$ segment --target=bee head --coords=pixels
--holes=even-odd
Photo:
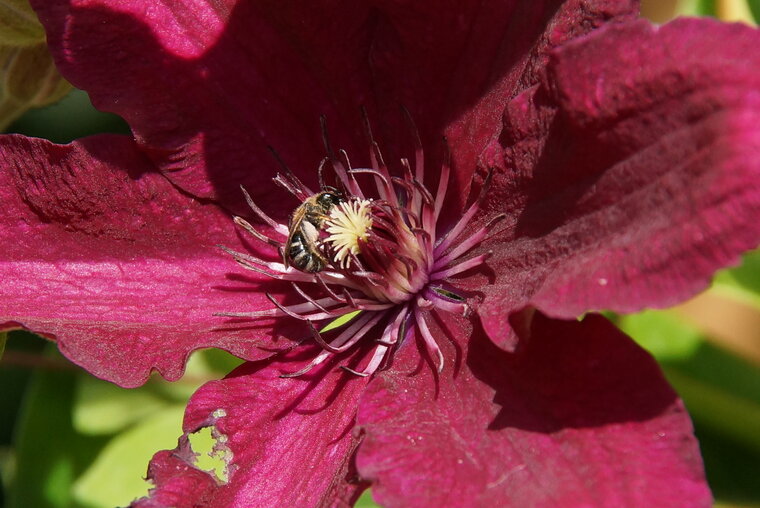
[[[326,186],[321,193],[317,196],[316,200],[319,205],[325,210],[329,210],[335,205],[341,203],[345,199],[342,193],[337,189],[332,187]]]

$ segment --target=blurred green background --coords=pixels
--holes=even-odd
[[[240,362],[220,350],[195,353],[182,380],[171,384],[156,378],[140,389],[126,390],[96,379],[64,360],[52,344],[26,332],[9,333],[0,371],[0,468],[2,479],[0,505],[15,508],[41,507],[95,508],[127,505],[132,499],[146,494],[149,486],[143,479],[149,459],[156,450],[173,448],[181,431],[183,408],[192,392],[206,381],[222,377]],[[747,253],[742,266],[719,273],[711,290],[673,309],[610,317],[658,359],[671,383],[682,396],[692,416],[703,453],[708,479],[720,507],[760,506],[760,252]],[[130,132],[121,118],[95,111],[84,92],[74,90],[55,103],[69,88],[51,69],[49,61],[39,56],[42,33],[31,24],[12,34],[3,24],[2,13],[6,4],[17,9],[22,0],[0,0],[0,32],[16,38],[0,37],[0,58],[4,91],[0,98],[0,127],[7,132],[18,132],[62,143],[97,132]],[[760,15],[760,0],[656,0],[642,2],[643,15],[661,23],[679,14],[715,16],[725,20],[753,23]],[[39,80],[33,93],[18,93],[18,78],[9,62],[17,64],[32,54],[35,68],[23,76],[24,82]],[[220,469],[220,461],[208,456],[213,441],[208,433],[193,440],[194,450],[202,452],[199,467]],[[358,506],[374,507],[369,494],[362,497]],[[5,340],[0,332],[0,355]],[[50,103],[46,108],[23,111]]]

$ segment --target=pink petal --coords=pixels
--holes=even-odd
[[[136,508],[186,508],[209,507],[213,499],[213,493],[217,486],[215,479],[207,473],[195,468],[190,463],[195,459],[195,454],[192,450],[188,439],[183,436],[176,450],[165,450],[155,454],[148,470],[147,477],[156,483],[162,485],[161,489],[154,491],[151,497],[137,500],[132,504]]]
[[[220,347],[244,358],[259,359],[272,353],[258,348],[288,347],[291,341],[271,342],[280,333],[298,340],[309,333],[292,320],[277,323],[274,331],[272,321],[231,325],[228,319],[212,315],[222,311],[254,311],[272,306],[261,292],[262,282],[239,280],[240,267],[217,247],[217,243],[244,250],[230,216],[213,205],[202,204],[177,191],[164,177],[151,171],[151,166],[127,137],[97,136],[64,146],[20,136],[4,136],[0,138],[0,198],[5,212],[0,216],[0,235],[4,246],[0,253],[0,301],[0,326],[4,329],[22,327],[55,339],[65,355],[94,374],[128,387],[143,383],[154,368],[170,380],[180,377],[188,353],[202,347]],[[269,289],[281,294],[283,288],[269,284]]]
[[[490,264],[501,276],[495,285],[485,289],[487,296],[481,315],[489,334],[504,345],[507,331],[502,311],[530,303],[555,317],[571,317],[592,309],[610,309],[623,312],[673,305],[706,287],[715,269],[738,262],[738,255],[760,243],[760,94],[760,62],[753,48],[760,44],[760,33],[747,27],[704,20],[681,20],[656,29],[645,21],[610,26],[555,51],[544,86],[528,90],[509,103],[500,145],[493,144],[488,155],[501,173],[496,176],[490,206],[509,213],[511,226],[498,238]]]
[[[351,506],[366,485],[358,480],[352,464],[353,453],[358,441],[353,431],[357,400],[367,381],[336,369],[335,362],[327,362],[300,378],[280,378],[280,374],[300,369],[317,352],[311,348],[297,353],[291,352],[280,360],[264,364],[250,363],[236,370],[225,379],[208,383],[193,396],[186,412],[184,427],[185,433],[192,433],[204,427],[213,426],[215,432],[225,436],[218,444],[232,453],[228,481],[207,492],[205,507],[290,506]],[[150,470],[159,473],[152,476],[158,487],[151,493],[151,499],[161,499],[177,485],[196,475],[198,470],[186,467],[189,457],[174,457],[160,451],[154,458]],[[182,501],[186,503],[195,493],[188,491]],[[177,451],[182,451],[183,436]]]
[[[278,169],[266,146],[273,146],[290,166],[314,185],[317,164],[324,155],[319,130],[319,115],[326,115],[335,147],[344,147],[358,164],[367,164],[368,148],[363,131],[360,107],[365,107],[390,161],[411,154],[413,140],[399,107],[408,108],[419,127],[428,152],[441,154],[444,130],[454,151],[457,185],[466,190],[478,152],[493,138],[505,101],[520,90],[537,82],[547,49],[611,20],[629,18],[637,11],[633,0],[596,0],[557,2],[492,1],[484,3],[440,2],[340,2],[322,3],[316,10],[311,2],[196,2],[188,0],[152,2],[149,10],[141,0],[38,0],[32,2],[48,32],[48,39],[62,73],[79,87],[88,91],[97,107],[120,114],[126,118],[149,157],[183,188],[199,196],[215,198],[229,206],[240,201],[237,185],[246,184],[275,206],[267,179]],[[451,191],[455,203],[467,195]]]
[[[462,49],[443,52],[441,59],[448,61],[455,55],[459,56],[455,74],[443,103],[456,109],[456,114],[449,119],[445,132],[454,163],[453,181],[463,192],[450,192],[448,201],[455,214],[460,210],[454,203],[465,199],[476,167],[483,167],[483,150],[488,143],[498,138],[503,113],[511,99],[540,80],[551,50],[566,42],[607,24],[637,18],[639,11],[638,2],[627,0],[572,0],[560,2],[527,1],[495,2],[490,5],[478,4],[479,8],[470,22],[462,23],[462,27],[467,27],[466,39]],[[429,47],[423,45],[415,59],[409,58],[413,65],[430,60]],[[440,33],[444,48],[450,33],[445,27]],[[438,84],[431,84],[428,89],[437,89]],[[452,11],[462,8],[460,1]],[[436,146],[432,138],[429,145]]]
[[[357,422],[365,437],[356,456],[359,475],[373,482],[373,497],[384,506],[653,506],[710,506],[711,496],[705,483],[699,451],[687,413],[650,356],[600,316],[589,315],[582,322],[551,320],[536,313],[529,330],[522,332],[521,348],[514,354],[499,350],[478,330],[469,342],[461,340],[460,364],[443,370],[438,380],[426,365],[419,366],[417,349],[407,344],[396,357],[394,368],[374,378],[361,400]],[[470,325],[447,319],[440,322],[449,333],[464,334]],[[439,337],[449,358],[455,353],[450,343]]]

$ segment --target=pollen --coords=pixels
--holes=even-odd
[[[329,235],[325,241],[332,244],[335,251],[334,256],[334,262],[338,264],[343,268],[348,268],[352,255],[357,255],[360,251],[359,241],[368,239],[372,225],[371,206],[371,200],[350,199],[335,206],[331,212],[327,225],[326,231]]]

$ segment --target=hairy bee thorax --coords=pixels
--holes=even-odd
[[[483,185],[479,196],[443,235],[438,234],[438,221],[445,198],[450,170],[447,161],[441,166],[436,191],[432,194],[424,184],[424,160],[421,146],[417,145],[414,172],[406,159],[401,160],[402,177],[392,177],[376,143],[372,142],[370,153],[371,168],[351,168],[346,155],[325,158],[320,166],[320,182],[323,168],[331,167],[342,190],[320,184],[320,192],[313,192],[289,171],[276,177],[275,182],[296,196],[302,202],[294,210],[287,225],[278,223],[261,210],[243,189],[245,196],[253,212],[271,228],[273,237],[263,234],[242,218],[236,217],[235,222],[261,241],[277,249],[283,262],[266,261],[251,255],[225,249],[245,268],[271,278],[291,282],[294,291],[304,300],[300,303],[285,306],[270,294],[273,309],[253,312],[228,312],[218,314],[237,318],[286,317],[302,320],[307,324],[313,338],[324,350],[304,369],[283,376],[301,375],[330,356],[349,352],[362,340],[374,341],[372,353],[355,367],[344,369],[361,376],[369,375],[388,364],[396,348],[413,335],[423,342],[441,371],[444,365],[443,355],[427,325],[428,313],[441,311],[467,316],[471,310],[471,303],[458,294],[449,277],[483,266],[491,252],[472,253],[505,215],[494,217],[475,231],[471,229],[472,220],[480,209],[490,183],[490,172]],[[324,334],[317,331],[324,323],[357,310],[361,312],[346,323]],[[355,176],[360,174],[370,175],[375,182],[373,191],[361,187]]]

